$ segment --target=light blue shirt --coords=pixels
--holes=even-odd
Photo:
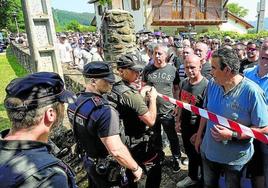
[[[251,68],[245,69],[244,74],[245,76],[259,85],[263,90],[265,94],[267,102],[268,102],[268,73],[262,77],[261,78],[258,74],[259,68],[258,64],[257,66]],[[262,149],[264,153],[268,154],[268,145],[262,144]],[[268,117],[268,113],[267,111],[267,115]]]
[[[207,92],[206,99],[204,103],[204,107],[209,111],[227,118],[232,119],[244,125],[249,127],[254,126],[268,125],[267,106],[265,98],[264,93],[258,85],[252,81],[246,78],[244,78],[239,84],[229,91],[225,93],[223,88],[214,82],[214,80],[210,80],[207,88]],[[247,163],[251,158],[254,152],[252,141],[253,139],[242,140],[223,142],[218,142],[212,137],[210,128],[213,128],[214,124],[212,121],[208,120],[206,130],[201,147],[201,151],[206,157],[208,159],[212,161],[224,164],[233,165],[243,165]]]

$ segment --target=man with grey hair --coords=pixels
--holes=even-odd
[[[202,66],[202,70],[201,71],[202,75],[208,79],[210,79],[212,76],[210,70],[211,72],[211,65],[209,61],[207,61],[207,58],[208,48],[207,44],[206,44],[202,42],[198,42],[195,46],[194,51],[195,54],[200,57]]]
[[[175,67],[171,65],[166,62],[168,50],[167,46],[157,45],[154,49],[153,60],[154,58],[154,64],[146,66],[143,72],[142,78],[146,85],[154,86],[159,93],[166,95],[170,97],[177,97],[178,88],[179,83],[179,79],[177,71]],[[158,97],[157,100],[157,116],[155,124],[153,128],[154,132],[155,140],[155,144],[159,150],[163,150],[162,149],[161,124],[162,125],[170,143],[171,150],[173,157],[173,171],[177,173],[180,169],[179,163],[181,156],[179,142],[175,128],[175,122],[174,115],[175,105],[169,102],[163,100],[162,98]],[[174,91],[174,93],[171,92]]]

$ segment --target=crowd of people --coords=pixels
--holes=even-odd
[[[123,187],[137,187],[142,175],[146,175],[146,187],[160,187],[163,162],[165,158],[164,148],[169,145],[172,156],[172,171],[177,174],[181,169],[181,163],[188,164],[188,176],[176,182],[178,188],[194,186],[209,188],[222,187],[221,176],[225,178],[224,185],[229,188],[245,187],[246,183],[241,182],[242,177],[248,178],[253,188],[268,188],[268,150],[267,145],[242,133],[230,129],[203,118],[185,109],[180,108],[158,96],[159,93],[199,107],[237,122],[263,134],[268,134],[268,39],[261,39],[257,41],[235,41],[228,36],[222,40],[205,36],[196,40],[184,38],[180,36],[167,36],[160,32],[137,34],[137,50],[132,53],[123,54],[116,62],[117,70],[112,70],[112,65],[104,60],[102,44],[99,40],[99,35],[94,33],[82,35],[76,33],[58,34],[60,58],[62,63],[66,63],[71,68],[80,70],[85,79],[85,89],[75,98],[64,89],[62,80],[55,73],[35,73],[20,79],[13,80],[6,88],[7,95],[4,103],[12,124],[11,131],[1,132],[0,149],[0,166],[2,174],[0,180],[9,179],[20,173],[19,183],[12,179],[6,185],[30,185],[40,180],[39,187],[58,185],[55,181],[61,182],[61,186],[75,186],[71,170],[64,164],[49,155],[49,148],[47,144],[49,132],[62,121],[62,102],[69,102],[67,112],[77,143],[77,151],[80,155],[87,173],[89,186],[100,188],[116,186]],[[42,161],[35,171],[28,173],[29,179],[22,176],[30,170],[26,168],[27,160],[32,166],[40,163],[30,155],[42,156]],[[182,160],[181,149],[182,144],[188,159],[188,163]],[[179,144],[178,136],[180,131],[183,143]],[[15,171],[19,167],[24,170]],[[21,160],[21,166],[16,163]],[[43,159],[47,156],[48,160]]]

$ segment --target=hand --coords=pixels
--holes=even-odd
[[[147,92],[147,94],[150,100],[153,100],[151,99],[156,100],[157,96],[157,92],[155,88],[152,86],[150,91]]]
[[[175,125],[175,129],[177,133],[181,132],[181,120],[178,118],[176,118]]]
[[[215,140],[219,142],[222,141],[230,140],[232,137],[232,130],[229,129],[220,125],[214,125],[214,127],[210,129],[212,136]]]
[[[196,137],[197,137],[197,133],[196,133],[192,135],[190,139],[190,142],[194,145],[195,145]]]
[[[135,177],[134,182],[136,182],[140,180],[143,174],[143,171],[141,167],[139,165],[138,167],[138,171],[137,169],[134,173],[132,170],[132,172]]]
[[[202,141],[202,137],[197,135],[196,133],[195,144],[194,142],[195,149],[197,153],[200,153],[200,148]]]

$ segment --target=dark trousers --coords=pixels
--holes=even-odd
[[[199,166],[200,168],[202,173],[202,169],[201,169],[202,165],[202,161],[201,156],[200,154],[196,152],[194,145],[190,142],[190,138],[193,137],[191,136],[197,132],[198,126],[196,125],[187,125],[183,124],[181,127],[181,131],[183,143],[185,151],[186,154],[189,160],[188,169],[188,176],[192,178],[190,179],[197,180],[198,180],[198,170]]]
[[[179,158],[181,157],[180,148],[179,142],[176,130],[175,129],[175,120],[174,116],[167,114],[169,115],[158,115],[154,126],[153,129],[154,130],[155,142],[156,147],[161,150],[163,149],[162,142],[161,129],[161,125],[162,125],[164,130],[167,135],[168,139],[170,143],[170,147],[173,157],[175,157],[175,156]]]
[[[222,164],[208,160],[205,156],[202,155],[202,159],[204,174],[204,188],[217,188],[218,186],[220,176],[222,172],[223,172],[225,176],[225,180],[226,188],[240,188],[240,181],[242,174],[244,165],[232,165]]]
[[[87,173],[88,179],[89,188],[109,188],[113,186],[108,183],[110,182],[105,181],[105,179],[104,177],[99,175],[96,171],[96,167],[93,161],[88,159],[85,156],[83,160],[83,165]]]
[[[154,148],[152,143],[148,144],[144,142],[130,149],[130,151],[132,155],[135,160],[143,169],[146,175],[146,181],[145,188],[160,188],[162,167],[161,166],[162,154],[159,150],[159,152]],[[128,188],[138,188],[137,183],[134,182],[134,177],[131,171],[127,169],[127,176],[129,180]],[[150,168],[146,168],[146,164],[144,163],[149,163]]]

